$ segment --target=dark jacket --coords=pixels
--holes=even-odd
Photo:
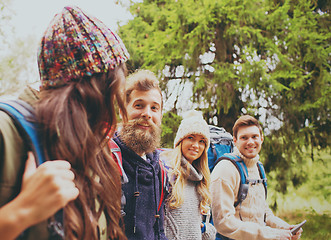
[[[129,240],[159,240],[157,239],[165,240],[167,239],[164,234],[164,229],[163,225],[164,219],[164,201],[162,201],[160,208],[159,205],[161,192],[163,186],[161,168],[159,164],[159,151],[156,151],[147,155],[147,161],[140,157],[123,143],[117,135],[113,138],[120,148],[122,155],[123,167],[129,181],[121,186],[126,199],[126,204],[124,208],[125,216],[124,215],[125,231],[126,235]],[[155,217],[159,214],[159,218]],[[158,206],[160,210],[158,212]]]

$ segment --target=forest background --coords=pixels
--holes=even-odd
[[[159,77],[164,96],[165,107],[162,128],[162,147],[171,147],[183,112],[193,108],[201,110],[207,123],[224,127],[229,133],[236,118],[243,114],[250,114],[258,118],[264,128],[265,140],[261,154],[269,181],[268,201],[277,214],[294,224],[304,219],[308,219],[302,239],[331,239],[331,216],[330,105],[331,101],[330,74],[331,53],[330,48],[330,0],[161,0],[157,1],[146,0],[142,1],[119,1],[118,4],[128,8],[133,17],[124,24],[118,25],[118,32],[127,47],[131,57],[128,63],[130,73],[139,68],[149,69]],[[5,53],[0,55],[0,95],[8,95],[17,91],[18,86],[33,82],[30,64],[37,50],[31,48],[38,39],[32,38],[17,40],[15,48],[5,50],[8,39],[4,30],[10,26],[10,15],[7,10],[10,0],[0,0],[0,24],[1,50]]]

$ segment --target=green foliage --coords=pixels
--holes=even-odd
[[[313,162],[309,157],[309,152],[303,151],[304,157],[309,159],[308,161],[300,165],[297,161],[294,163],[296,167],[291,169],[294,175],[301,171],[305,177],[297,180],[301,182],[300,186],[299,186],[293,182],[288,186],[289,192],[282,196],[279,189],[279,180],[274,170],[268,174],[268,201],[272,207],[273,206],[277,216],[283,219],[290,224],[296,224],[306,219],[307,221],[303,228],[303,232],[300,239],[307,240],[331,239],[331,235],[330,231],[331,227],[331,203],[330,199],[331,193],[331,176],[330,172],[331,164],[331,158],[330,151],[315,151],[316,158]]]
[[[310,176],[309,177],[305,189],[301,188],[301,190],[299,187],[299,193],[303,196],[308,192],[317,192],[318,195],[326,200],[330,200],[331,198],[331,175],[330,171],[331,167],[331,157],[330,152],[323,152],[320,154],[318,154],[314,161],[315,162],[309,161],[308,162],[308,167],[306,167],[306,174]]]
[[[166,90],[168,80],[180,78],[183,82],[188,81],[193,83],[193,92],[192,101],[196,102],[209,123],[217,118],[217,124],[230,131],[238,116],[248,113],[260,119],[268,133],[264,146],[264,155],[267,171],[278,169],[279,191],[286,193],[288,181],[299,182],[304,176],[290,170],[295,167],[293,159],[297,161],[306,161],[302,156],[302,149],[306,146],[311,146],[311,158],[314,158],[313,149],[330,148],[330,106],[331,102],[330,73],[330,9],[328,4],[323,1],[291,0],[183,0],[179,1],[167,0],[157,1],[145,0],[138,3],[133,3],[130,10],[134,17],[128,24],[120,28],[120,34],[132,57],[129,63],[130,69],[147,68],[158,74],[162,78],[161,87]],[[183,69],[183,74],[178,74],[178,68]],[[278,122],[278,126],[270,126]]]
[[[9,25],[8,24],[8,23],[11,19],[12,11],[10,7],[11,0],[0,0],[0,40],[2,44],[0,46],[0,52],[7,47],[8,42],[7,37],[8,37],[8,33],[4,30],[6,29],[8,31],[13,31],[12,27]]]
[[[15,35],[15,29],[11,22],[11,16],[15,14],[11,6],[11,0],[0,0],[0,57],[0,95],[10,95],[17,94],[22,87],[28,83],[38,82],[35,76],[38,76],[36,67],[35,69],[33,68],[36,62],[35,55],[36,57],[37,44],[34,36],[29,36],[24,39],[18,39]]]
[[[327,239],[331,239],[331,235],[330,231],[331,227],[331,219],[330,215],[324,214],[320,215],[316,214],[310,214],[306,216],[308,222],[307,226],[304,227],[304,231],[303,236],[301,239],[306,240],[314,240]]]
[[[162,147],[167,148],[173,148],[173,143],[179,126],[182,119],[182,117],[181,117],[176,114],[172,112],[168,112],[163,114],[162,123]]]
[[[268,201],[273,210],[277,210],[285,213],[297,211],[314,211],[321,213],[328,211],[331,213],[331,175],[330,171],[331,167],[331,156],[329,150],[315,150],[315,156],[314,161],[311,160],[309,151],[304,150],[302,154],[304,161],[295,158],[286,160],[287,167],[293,165],[294,167],[285,172],[281,172],[279,166],[277,166],[268,173]],[[281,188],[285,188],[289,191],[283,196],[280,194],[285,190]],[[279,164],[282,162],[279,161],[274,164]],[[274,147],[277,149],[277,145]],[[284,184],[285,181],[288,184]]]
[[[331,216],[328,214],[317,214],[316,212],[312,212],[308,214],[302,213],[297,213],[290,215],[288,212],[285,216],[280,216],[285,220],[291,224],[296,224],[306,219],[307,223],[303,226],[303,232],[300,239],[305,240],[312,240],[331,239],[331,231],[330,233],[331,225]]]
[[[28,83],[34,83],[38,81],[35,76],[39,75],[36,73],[37,69],[32,67],[36,65],[36,51],[37,47],[33,37],[28,37],[23,40],[18,39],[13,41],[11,45],[7,48],[7,52],[0,59],[0,95],[8,95],[16,93],[21,89]]]

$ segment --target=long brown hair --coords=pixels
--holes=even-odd
[[[75,176],[75,183],[80,192],[78,198],[67,205],[64,209],[64,218],[66,239],[98,239],[98,219],[104,211],[107,222],[108,237],[112,239],[126,239],[120,224],[121,219],[120,214],[121,204],[120,200],[121,194],[121,185],[119,172],[107,149],[107,136],[115,130],[116,116],[114,101],[116,100],[121,110],[125,112],[122,98],[120,94],[121,77],[119,77],[120,71],[126,72],[125,63],[104,74],[95,74],[90,77],[86,77],[77,81],[73,81],[62,87],[55,89],[41,90],[40,99],[36,105],[36,114],[43,128],[44,146],[49,160],[58,159],[64,159],[70,162]]]

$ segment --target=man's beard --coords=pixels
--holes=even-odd
[[[153,152],[156,148],[160,146],[161,128],[155,124],[151,120],[147,121],[141,118],[137,119],[131,120],[123,124],[120,134],[121,140],[130,148],[135,152],[140,155],[140,154]],[[140,128],[138,124],[147,124],[151,127],[145,130]]]

